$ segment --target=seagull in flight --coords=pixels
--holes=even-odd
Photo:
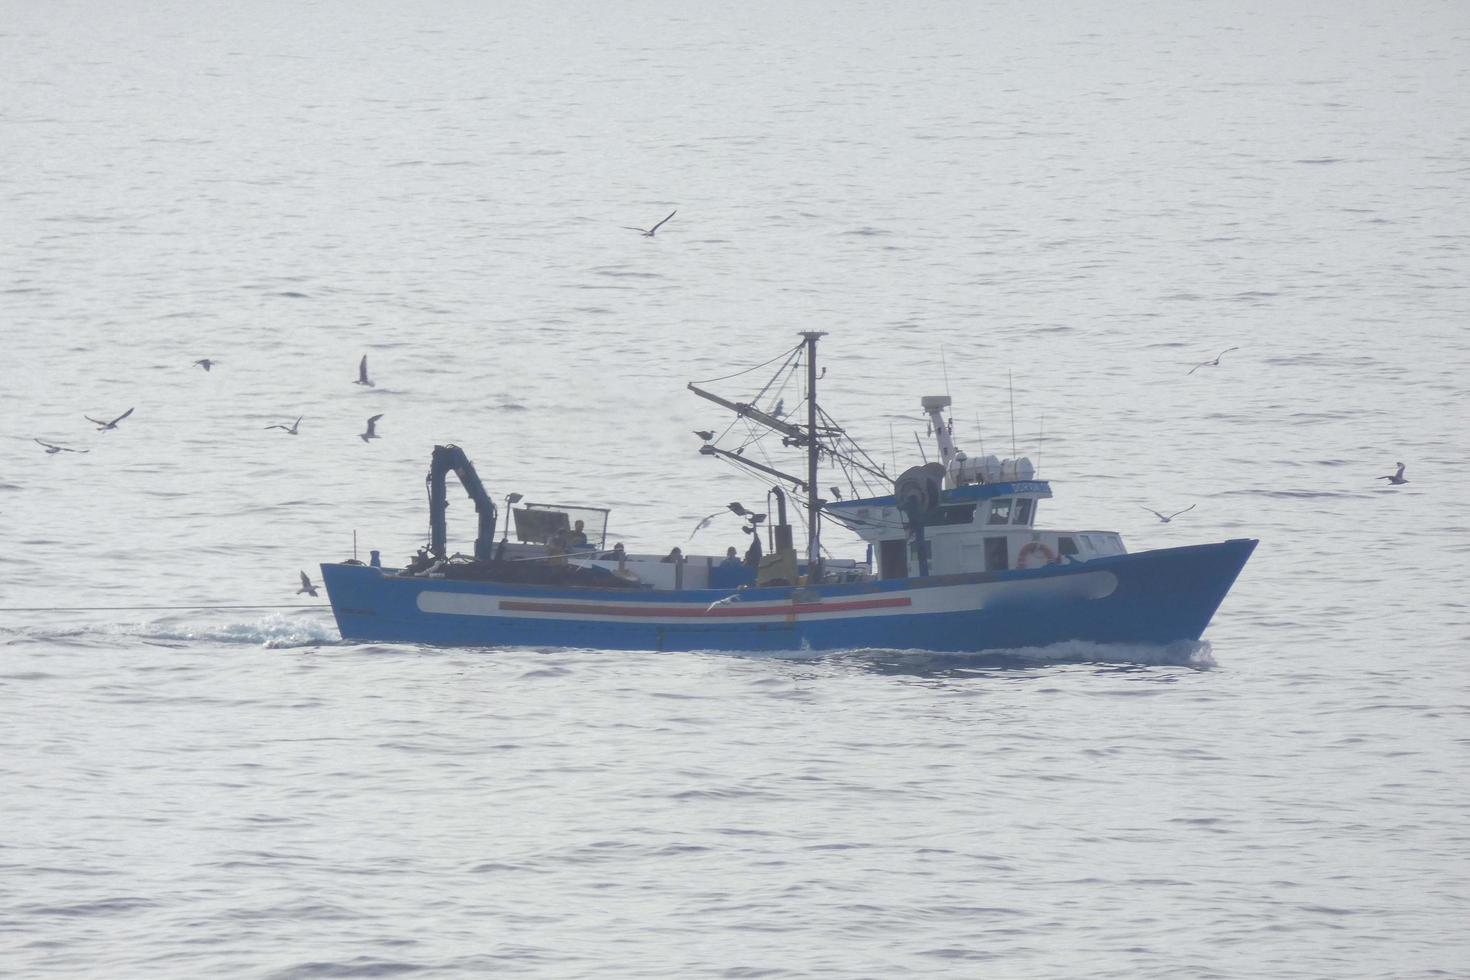
[[[707,443],[713,440],[714,436],[713,431],[707,430],[694,430],[693,434],[697,436]]]
[[[1201,367],[1208,366],[1218,366],[1221,358],[1224,354],[1240,349],[1234,346],[1223,351],[1212,360],[1208,360],[1200,363],[1191,368],[1187,375],[1191,375]]]
[[[753,512],[738,502],[731,502],[724,509],[715,512],[703,518],[696,526],[690,536],[689,540],[706,527],[717,517],[726,512],[731,512],[750,521],[752,525],[758,524],[766,520],[766,515]],[[751,528],[746,528],[747,534]]]
[[[88,416],[83,415],[88,421],[92,422],[98,426],[98,431],[112,430],[117,428],[117,424],[132,414],[135,408],[131,408],[124,413],[111,421],[105,421]]]
[[[722,509],[703,518],[695,527],[691,533],[688,540],[692,541],[693,537],[710,524],[713,519],[724,513],[728,512],[727,509]]]
[[[208,358],[203,358],[193,362],[194,365],[202,367],[207,372],[209,372],[214,364],[219,363],[218,361]]]
[[[659,222],[650,228],[646,229],[630,226],[621,226],[626,230],[633,230],[638,231],[645,237],[654,237],[658,229],[669,220],[677,213],[677,209]]]
[[[1398,462],[1395,474],[1388,476],[1381,476],[1376,479],[1388,480],[1390,485],[1402,485],[1410,482],[1404,477],[1405,465],[1403,462]]]
[[[45,442],[37,438],[32,440],[46,448],[47,454],[56,454],[62,452],[87,453],[91,450],[77,450]]]
[[[298,434],[298,426],[303,417],[299,417],[292,425],[288,426],[281,424],[274,424],[263,427],[266,429],[280,429],[294,436]]]
[[[742,596],[737,592],[711,603],[706,609],[706,613],[710,613],[717,609],[724,608],[729,606],[741,600]]]
[[[1176,517],[1193,509],[1198,504],[1193,504],[1182,510],[1166,516],[1148,507],[1143,508],[1158,517],[1161,522],[1168,523]]]
[[[369,378],[367,364],[367,355],[363,354],[359,366],[359,378],[353,383],[370,387],[375,387],[374,382]]]
[[[367,421],[367,427],[365,432],[360,434],[360,438],[365,442],[381,437],[376,432],[376,422],[383,417],[383,413],[370,417]]]
[[[304,570],[300,572],[301,586],[295,594],[307,594],[313,597],[318,597],[318,586],[313,584]]]

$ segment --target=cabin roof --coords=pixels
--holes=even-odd
[[[997,483],[973,484],[942,491],[941,504],[975,501],[997,497],[1028,497],[1038,499],[1046,499],[1052,496],[1049,481],[1033,480]],[[826,510],[859,507],[889,507],[896,506],[895,496],[888,495],[880,497],[845,500],[829,502],[823,505]]]

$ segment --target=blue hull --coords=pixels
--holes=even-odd
[[[1212,544],[1157,550],[1045,568],[792,589],[646,591],[569,588],[407,577],[360,564],[322,564],[321,569],[341,635],[346,640],[469,646],[525,646],[670,651],[782,652],[885,648],[958,653],[1043,646],[1066,641],[1152,645],[1199,639],[1258,542],[1250,538]]]

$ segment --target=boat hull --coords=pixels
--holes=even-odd
[[[322,564],[321,569],[341,635],[346,640],[468,646],[575,647],[630,650],[788,652],[881,648],[965,652],[1044,646],[1065,641],[1156,645],[1199,638],[1258,542],[1249,538],[1212,544],[1157,550],[1037,569],[799,588],[659,591],[570,588],[398,576],[393,571],[355,564]]]

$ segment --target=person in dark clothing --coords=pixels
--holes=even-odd
[[[757,533],[752,533],[752,541],[744,556],[744,562],[745,566],[754,570],[758,569],[763,554],[759,534]]]
[[[569,533],[568,544],[572,547],[585,547],[588,543],[588,539],[584,527],[584,521],[576,520],[573,530]]]

